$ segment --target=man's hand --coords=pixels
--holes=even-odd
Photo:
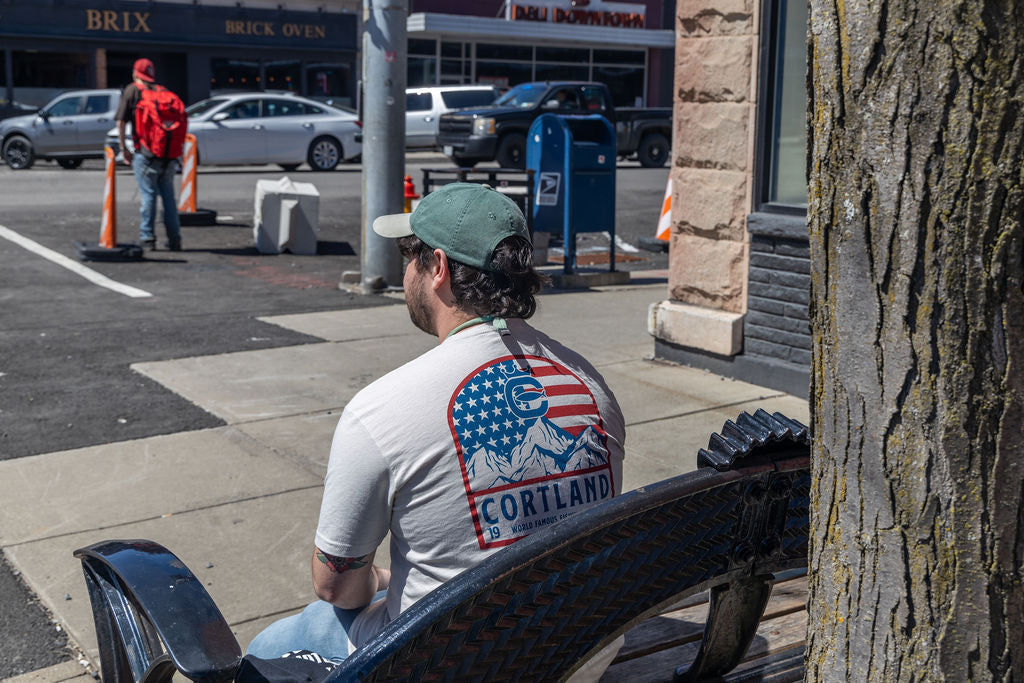
[[[133,152],[126,144],[126,122],[118,120],[116,125],[118,132],[119,145],[123,159],[126,165],[130,166],[133,156]]]
[[[356,609],[369,604],[376,592],[387,588],[390,581],[390,571],[371,564],[376,552],[362,557],[340,557],[326,553],[315,547],[312,560],[312,573],[315,594],[321,599],[343,609]]]

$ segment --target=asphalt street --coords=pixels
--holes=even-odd
[[[198,178],[199,206],[216,210],[221,218],[215,227],[183,227],[183,252],[155,251],[136,263],[87,263],[92,271],[153,295],[136,299],[100,286],[5,237],[0,240],[0,460],[220,425],[219,419],[129,368],[132,363],[310,343],[314,338],[257,320],[262,316],[357,307],[402,305],[392,297],[360,295],[337,288],[342,272],[360,269],[361,167],[345,163],[329,174],[300,170],[287,174],[276,167],[201,169]],[[70,172],[47,162],[18,173],[0,166],[0,226],[61,255],[74,258],[74,242],[98,239],[104,165],[96,160]],[[260,255],[254,247],[252,231],[255,181],[286,176],[316,185],[320,193],[318,255]],[[46,614],[0,559],[0,679],[71,658]],[[616,216],[620,269],[666,268],[668,256],[630,249],[640,238],[653,236],[663,198],[668,169],[645,169],[633,162],[621,162],[617,173]],[[138,196],[129,169],[117,173],[119,242],[137,241]],[[407,171],[420,185],[421,169],[451,167],[443,156],[423,153],[407,158]],[[589,233],[580,236],[579,249],[607,250],[606,236]]]

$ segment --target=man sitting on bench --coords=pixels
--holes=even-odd
[[[339,662],[424,595],[502,547],[620,492],[625,427],[619,406],[600,374],[584,358],[531,327],[525,320],[534,313],[543,278],[533,269],[531,244],[523,214],[511,199],[485,185],[453,182],[424,197],[414,213],[379,217],[372,226],[379,235],[395,238],[408,261],[403,281],[409,315],[416,327],[439,338],[440,345],[360,390],[343,411],[333,439],[312,560],[314,592],[320,599],[298,614],[273,623],[252,641],[248,654],[271,659],[302,648]],[[390,570],[373,565],[375,551],[390,530]]]

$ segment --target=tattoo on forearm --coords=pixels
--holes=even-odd
[[[328,554],[317,548],[315,554],[317,559],[325,565],[333,573],[341,573],[351,569],[357,569],[366,566],[368,562],[369,554],[362,557],[342,557]]]

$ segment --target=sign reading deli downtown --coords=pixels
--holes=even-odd
[[[506,18],[517,21],[532,21],[593,26],[604,26],[626,28],[644,28],[646,5],[621,2],[606,2],[602,0],[529,0],[524,2],[509,2]]]
[[[249,8],[108,0],[66,0],[59,2],[32,0],[0,0],[0,34],[9,36],[98,39],[108,44],[121,41],[187,44],[274,46],[332,50],[356,50],[356,17],[352,14],[253,9]]]

